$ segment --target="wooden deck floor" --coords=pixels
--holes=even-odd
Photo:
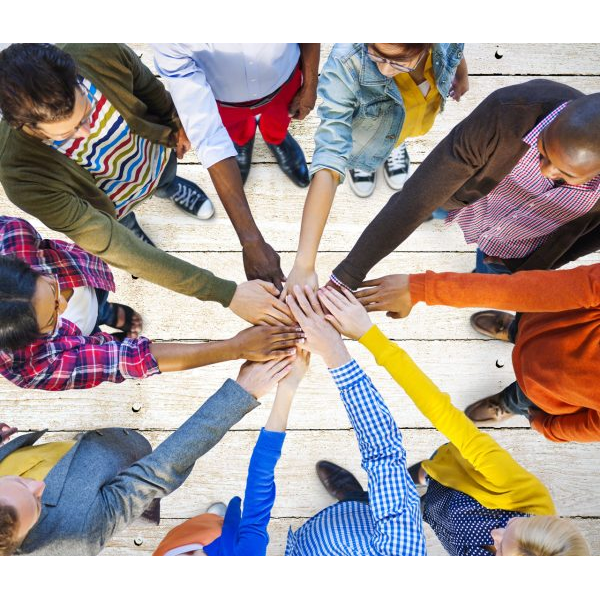
[[[228,363],[181,374],[167,374],[141,381],[65,393],[28,392],[0,380],[0,419],[25,431],[49,427],[49,438],[60,439],[75,432],[99,427],[122,426],[140,429],[155,446],[180,424],[229,376],[235,377],[239,364]],[[290,420],[288,437],[277,473],[278,493],[270,529],[270,554],[282,554],[289,525],[295,528],[331,501],[314,475],[314,462],[325,457],[352,469],[365,484],[355,437],[321,358],[316,358],[297,395]],[[469,328],[470,310],[417,307],[406,321],[391,321],[380,315],[375,320],[391,338],[398,341],[459,407],[501,389],[513,380],[509,344],[483,339]],[[408,145],[415,168],[433,146],[494,89],[541,76],[563,81],[587,93],[600,91],[599,45],[511,44],[468,44],[465,53],[471,74],[471,89],[458,105],[450,100],[429,135]],[[246,470],[258,429],[265,423],[273,396],[268,397],[199,462],[184,487],[163,501],[163,519],[159,528],[136,523],[113,539],[104,554],[149,554],[172,526],[203,511],[212,502],[243,493]],[[600,444],[552,444],[528,428],[524,418],[516,418],[490,433],[549,486],[561,514],[575,518],[587,535],[595,554],[600,554]],[[238,241],[205,171],[190,152],[182,162],[180,174],[199,183],[215,201],[216,214],[210,222],[201,223],[185,215],[165,200],[152,199],[136,212],[143,227],[161,248],[232,280],[244,279]],[[213,340],[227,338],[246,325],[216,303],[202,304],[116,271],[118,299],[136,308],[145,316],[145,334],[156,340]],[[257,136],[253,166],[246,188],[252,210],[264,236],[281,254],[284,272],[290,270],[296,248],[305,191],[293,186],[278,169],[262,141]],[[469,271],[474,263],[474,249],[466,245],[457,226],[447,229],[438,221],[424,224],[403,245],[373,269],[373,276],[397,272],[418,272],[426,269]],[[322,241],[317,270],[323,282],[392,193],[381,180],[374,195],[366,200],[356,198],[345,183],[339,191]],[[351,352],[372,377],[389,404],[403,434],[409,462],[427,457],[443,440],[397,386],[362,347],[350,341]],[[317,117],[314,113],[302,123],[294,123],[291,130],[303,146],[310,162]],[[1,213],[27,217],[8,202],[0,187]],[[428,547],[432,555],[445,553],[428,528]],[[133,44],[152,69],[151,51],[147,45]],[[38,220],[30,219],[44,236],[62,237],[42,226]],[[581,260],[582,264],[598,261],[598,253]],[[323,46],[324,57],[331,45]]]

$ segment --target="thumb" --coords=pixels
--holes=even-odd
[[[269,282],[261,280],[257,280],[260,286],[268,292],[274,296],[278,297],[280,293],[276,286],[271,282]]]

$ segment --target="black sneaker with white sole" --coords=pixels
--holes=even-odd
[[[358,197],[369,197],[374,191],[376,184],[376,171],[370,172],[357,169],[348,169],[349,178],[348,180],[351,188]]]
[[[402,143],[392,151],[386,160],[383,166],[384,177],[390,188],[397,191],[402,189],[409,176],[410,161],[407,149],[405,143]]]
[[[214,213],[214,206],[203,190],[199,186],[192,182],[176,176],[171,184],[166,189],[155,191],[158,197],[171,199],[175,205],[188,214],[202,220],[210,219]]]

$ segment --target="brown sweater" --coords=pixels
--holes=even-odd
[[[349,254],[334,270],[335,277],[354,289],[364,280],[370,269],[395,249],[438,207],[461,208],[485,196],[508,174],[529,148],[521,139],[540,121],[560,104],[581,97],[582,93],[571,87],[552,81],[539,79],[497,90],[485,99],[468,117],[461,122],[434,148],[421,165],[407,181],[403,189],[392,196],[386,205],[367,227]],[[590,212],[562,226],[554,232],[542,246],[526,258],[504,260],[511,271],[556,268],[600,248],[600,202]]]
[[[212,300],[228,306],[235,292],[235,282],[219,278],[209,271],[198,267],[143,242],[116,220],[114,205],[105,193],[97,187],[92,175],[74,161],[39,140],[0,121],[0,181],[9,199],[22,210],[40,219],[47,227],[65,234],[81,247],[112,265],[165,288],[203,300]],[[175,133],[181,126],[171,97],[162,84],[141,61],[132,49],[122,44],[67,44],[61,47],[76,60],[79,73],[94,83],[125,120],[133,132],[155,143],[171,147],[175,145]]]
[[[512,359],[518,384],[530,400],[544,412],[533,419],[532,426],[551,441],[600,441],[600,386],[598,382],[600,359],[600,263],[567,270],[522,272],[511,275],[491,275],[444,273],[438,274],[431,272],[410,276],[410,291],[413,304],[423,301],[430,305],[444,305],[458,307],[488,307],[522,312]]]

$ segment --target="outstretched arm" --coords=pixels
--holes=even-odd
[[[594,264],[566,270],[550,271],[523,271],[508,275],[493,275],[466,273],[435,273],[431,271],[422,274],[404,275],[391,275],[364,282],[365,288],[358,291],[356,296],[368,311],[388,311],[397,316],[406,316],[414,305],[421,301],[431,305],[442,305],[458,307],[486,307],[523,312],[557,312],[581,308],[592,308],[600,306],[600,265]]]
[[[256,555],[265,555],[269,539],[267,529],[276,495],[274,471],[281,454],[281,450],[285,439],[285,431],[292,402],[298,386],[307,370],[310,356],[308,352],[300,351],[288,374],[279,384],[271,412],[265,426],[260,433],[250,461],[243,504],[243,511],[237,535],[237,541],[234,552],[239,556]]]
[[[181,343],[151,343],[150,350],[157,362],[161,372],[180,371],[231,360],[241,359],[255,361],[266,361],[294,355],[296,351],[296,344],[301,343],[305,335],[297,327],[275,326],[256,326],[243,330],[230,339],[219,341],[189,344]]]
[[[402,190],[392,195],[389,201],[367,227],[348,255],[333,271],[334,277],[353,290],[362,283],[370,269],[394,250],[437,208],[446,204],[459,189],[487,162],[498,134],[496,111],[490,105],[494,100],[484,102],[459,124],[436,146],[406,183]]]
[[[349,354],[340,336],[324,316],[316,296],[308,287],[303,294],[297,287],[294,292],[297,300],[289,295],[288,300],[292,312],[307,335],[307,346],[322,355],[338,388],[347,413],[356,434],[362,458],[362,465],[368,475],[369,497],[375,532],[371,540],[371,553],[381,555],[424,555],[426,551],[419,497],[413,482],[407,472],[406,457],[401,434],[389,410],[371,381]]]
[[[212,90],[200,65],[194,60],[191,50],[184,44],[154,44],[155,64],[160,75],[166,79],[185,131],[201,162],[208,171],[216,190],[242,245],[245,271],[248,279],[260,279],[271,282],[280,290],[284,278],[279,265],[279,257],[272,247],[266,243],[254,220],[245,194],[239,169],[236,159],[237,152],[222,122]]]
[[[513,459],[511,455],[486,433],[482,432],[466,415],[452,404],[449,395],[440,391],[437,387],[421,370],[404,350],[384,336],[378,328],[372,324],[364,307],[346,290],[343,294],[325,287],[319,293],[323,303],[332,314],[328,318],[338,330],[361,343],[374,355],[378,364],[384,367],[413,401],[417,407],[436,429],[450,440],[458,450],[463,458],[472,464],[473,468],[482,474],[499,489],[507,490],[518,481],[531,485],[541,486],[540,482]]]
[[[91,510],[97,510],[103,526],[102,534],[109,537],[116,531],[123,528],[144,512],[153,499],[164,497],[182,485],[189,475],[197,459],[217,444],[229,429],[251,410],[258,406],[256,399],[269,391],[290,370],[290,359],[261,363],[243,364],[236,382],[229,380],[194,413],[191,417],[152,452],[123,471],[102,487],[95,506]]]

